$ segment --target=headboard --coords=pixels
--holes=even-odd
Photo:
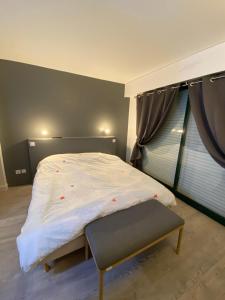
[[[73,153],[92,152],[101,152],[111,154],[116,154],[116,138],[112,136],[108,137],[76,137],[44,138],[40,138],[28,139],[28,147],[30,164],[30,168],[32,179],[33,179],[36,172],[36,169],[39,162],[46,157],[55,154]]]

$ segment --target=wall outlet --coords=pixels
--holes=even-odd
[[[27,172],[27,170],[25,169],[19,169],[15,170],[15,172],[16,175],[26,174]]]
[[[37,144],[33,141],[29,141],[29,146],[31,147],[35,147],[36,145]]]

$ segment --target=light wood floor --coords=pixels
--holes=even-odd
[[[176,234],[154,247],[149,251],[123,264],[106,274],[106,280],[105,299],[112,300],[215,300],[225,300],[225,228],[182,202],[178,200],[178,205],[174,210],[184,218],[186,222],[180,257],[174,253],[176,242]],[[6,192],[0,192],[0,300],[92,300],[97,299],[98,276],[93,260],[83,261],[83,251],[79,251],[57,261],[54,270],[46,274],[40,266],[26,274],[20,271],[16,246],[16,238],[25,219],[31,195],[31,186],[26,186],[11,188]]]

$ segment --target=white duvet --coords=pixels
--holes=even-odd
[[[100,153],[83,153],[79,154],[66,154],[49,156],[40,162],[35,176],[32,194],[32,198],[26,221],[17,240],[21,268],[26,271],[39,262],[46,256],[55,250],[83,233],[84,226],[93,220],[153,198],[157,199],[166,206],[175,204],[175,197],[169,190],[155,180],[134,168],[129,165],[116,156]]]

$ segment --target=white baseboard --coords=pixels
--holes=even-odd
[[[0,185],[0,191],[7,191],[8,189],[8,185],[6,184],[4,185]]]

